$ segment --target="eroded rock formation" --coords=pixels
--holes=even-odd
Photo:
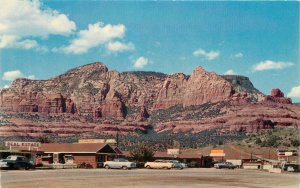
[[[180,73],[169,75],[153,72],[125,72],[121,73],[107,68],[104,64],[97,62],[72,69],[61,75],[47,80],[16,79],[9,88],[0,90],[0,111],[12,115],[25,114],[29,117],[41,116],[49,122],[54,120],[48,117],[56,116],[63,117],[58,122],[69,122],[68,125],[74,125],[70,122],[94,123],[96,132],[106,131],[111,132],[118,130],[128,131],[139,130],[145,131],[145,127],[150,124],[158,131],[171,130],[175,132],[190,130],[197,132],[207,129],[218,127],[231,130],[255,131],[261,129],[267,129],[273,126],[281,126],[293,124],[299,126],[299,112],[297,107],[291,107],[292,101],[285,97],[279,89],[272,90],[271,95],[265,96],[255,88],[247,77],[241,76],[222,76],[206,71],[202,67],[197,67],[190,76]],[[15,129],[9,125],[0,127],[0,132],[17,132],[21,133],[24,129]],[[266,112],[262,111],[267,106],[273,106]],[[32,123],[34,132],[34,126],[41,120]],[[286,114],[286,118],[282,118],[282,114]],[[257,110],[260,114],[254,114]],[[31,125],[27,121],[26,125]],[[55,132],[52,128],[50,132]],[[245,114],[240,115],[241,111]],[[271,116],[273,118],[265,118]]]
[[[268,95],[264,98],[264,102],[273,102],[277,103],[292,104],[292,100],[290,98],[286,98],[285,99],[284,94],[280,89],[276,88],[274,89],[272,89],[271,94],[272,95]]]

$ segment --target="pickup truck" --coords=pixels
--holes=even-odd
[[[27,170],[34,168],[34,164],[27,159],[26,157],[22,156],[14,155],[10,155],[12,156],[9,156],[5,159],[0,160],[0,168],[7,168],[16,169],[23,168]]]
[[[118,168],[127,169],[136,168],[136,163],[132,162],[127,161],[129,160],[118,158],[117,158],[112,161],[108,161],[104,162],[103,166],[105,166],[103,167],[107,169],[114,168]]]
[[[153,168],[166,169],[170,169],[175,167],[175,164],[172,162],[164,160],[156,160],[153,162],[146,162],[144,166],[145,168],[149,169]]]

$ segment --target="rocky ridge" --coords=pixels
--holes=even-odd
[[[190,76],[180,73],[169,75],[153,72],[127,72],[121,73],[107,68],[103,63],[96,62],[75,68],[59,76],[46,80],[16,79],[9,88],[0,90],[0,111],[7,115],[4,122],[9,122],[0,127],[0,135],[27,134],[33,136],[50,133],[65,135],[93,132],[104,133],[112,133],[118,131],[125,133],[138,131],[145,132],[151,125],[157,131],[171,130],[175,132],[190,131],[198,132],[204,130],[223,127],[222,130],[254,132],[258,129],[267,129],[279,125],[294,125],[299,126],[299,109],[291,104],[291,100],[285,97],[280,90],[274,90],[270,96],[265,96],[255,88],[247,77],[239,76],[222,76],[206,71],[202,67],[197,67]],[[48,126],[43,128],[43,122],[39,119],[34,119],[35,116],[45,117]],[[53,122],[50,117],[61,117],[58,122]],[[266,107],[271,113],[265,111]],[[57,128],[61,125],[60,132]],[[254,112],[260,112],[254,116]],[[73,128],[78,131],[72,132]],[[81,125],[83,129],[78,129]],[[286,115],[283,119],[282,114]]]

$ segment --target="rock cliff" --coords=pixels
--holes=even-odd
[[[48,122],[47,132],[57,132],[57,127],[62,126],[61,131],[70,134],[77,134],[72,127],[79,127],[92,122],[93,128],[83,129],[78,132],[107,132],[122,131],[126,132],[145,131],[149,126],[153,126],[157,131],[167,130],[171,129],[176,132],[190,130],[199,131],[217,126],[232,130],[254,131],[248,127],[254,125],[260,129],[269,128],[275,125],[289,125],[293,119],[298,127],[299,112],[297,107],[291,105],[291,100],[284,97],[283,93],[278,89],[273,90],[271,95],[265,96],[255,88],[247,77],[241,76],[221,76],[198,67],[194,70],[190,76],[180,73],[170,75],[154,72],[125,72],[121,73],[107,68],[103,63],[97,62],[72,69],[61,75],[45,80],[16,79],[9,88],[0,90],[0,110],[5,114],[9,114],[10,119],[6,121],[10,122],[0,127],[0,134],[6,135],[28,133],[32,131],[38,134],[44,134],[43,128],[35,128],[35,126],[40,127],[43,121]],[[274,107],[269,114],[261,110],[270,105]],[[238,109],[246,109],[245,113],[240,118]],[[283,110],[287,117],[277,121],[277,117],[281,117]],[[257,109],[261,114],[252,115]],[[15,129],[16,125],[27,129]],[[53,123],[53,117],[58,122]],[[182,122],[187,126],[181,127]],[[272,114],[272,118],[265,118]],[[268,125],[268,120],[273,122]],[[33,118],[37,116],[43,119]],[[232,122],[233,118],[238,121]],[[249,118],[254,116],[257,118]]]

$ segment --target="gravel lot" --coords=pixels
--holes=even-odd
[[[89,169],[71,169],[49,170],[32,170],[28,171],[22,170],[17,170],[1,171],[1,184],[2,188],[33,188],[45,187],[54,188],[81,188],[104,187],[167,187],[203,187],[207,188],[214,187],[232,187],[239,188],[243,187],[260,188],[275,187],[300,188],[300,174],[274,174],[266,172],[252,170],[234,169],[236,170],[216,169],[208,169],[198,168],[196,169],[172,170],[150,170],[146,169],[124,170]]]

